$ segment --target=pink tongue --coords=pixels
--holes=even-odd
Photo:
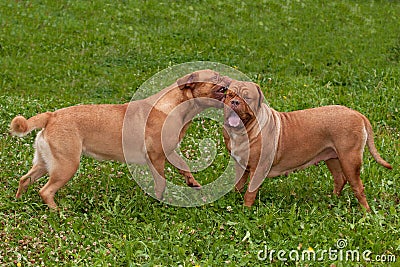
[[[234,112],[232,112],[228,118],[228,122],[229,126],[234,127],[235,127],[239,126],[240,122],[241,121],[239,116]]]

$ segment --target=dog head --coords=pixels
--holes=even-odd
[[[225,94],[229,86],[232,81],[232,79],[226,76],[222,76],[217,72],[210,70],[200,70],[189,74],[177,80],[178,87],[182,90],[191,90],[193,98],[202,98],[200,105],[220,108],[224,107],[222,101],[224,100]],[[214,99],[220,101],[220,102],[209,100],[206,99]]]
[[[227,89],[226,96],[224,102],[225,106],[224,111],[225,121],[225,125],[232,128],[240,128],[247,125],[256,118],[256,115],[262,104],[264,100],[264,97],[259,86],[253,82],[235,81],[235,80],[231,82],[228,91]]]

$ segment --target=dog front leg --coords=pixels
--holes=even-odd
[[[249,186],[244,196],[244,206],[249,207],[250,207],[254,204],[255,200],[256,197],[259,190],[260,185],[252,191],[250,191],[250,186]],[[250,184],[255,178],[255,173],[251,171],[250,172]]]
[[[167,160],[175,167],[179,170],[179,173],[185,177],[186,183],[189,187],[193,187],[197,189],[201,188],[201,184],[197,182],[190,171],[190,169],[186,162],[179,156],[175,150],[173,150],[173,152],[168,156]]]
[[[236,161],[235,164],[235,171],[236,175],[235,186],[236,191],[241,192],[243,192],[243,190],[249,176],[249,172],[248,171],[243,169]]]
[[[166,156],[155,153],[149,153],[147,161],[150,169],[153,176],[154,182],[155,195],[158,200],[162,200],[163,198],[163,194],[165,190],[166,186],[165,171],[164,173],[165,165],[165,157]]]

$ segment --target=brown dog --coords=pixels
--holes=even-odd
[[[35,142],[36,149],[32,169],[21,178],[16,196],[18,198],[26,191],[27,187],[45,174],[49,173],[49,180],[39,193],[44,202],[51,208],[57,208],[54,198],[56,192],[70,180],[79,167],[81,153],[102,160],[115,160],[129,163],[148,164],[154,177],[156,198],[161,199],[165,188],[164,166],[167,157],[179,166],[181,174],[185,176],[187,184],[192,187],[200,187],[199,183],[195,180],[184,161],[177,154],[174,150],[178,143],[182,139],[191,119],[198,113],[210,106],[223,107],[220,101],[224,96],[224,92],[232,79],[210,70],[202,70],[187,75],[179,79],[175,83],[156,94],[145,99],[124,104],[116,105],[107,104],[99,105],[82,105],[65,108],[56,111],[39,114],[27,120],[21,116],[17,116],[12,120],[10,128],[13,135],[23,136],[35,129],[45,128],[38,133]],[[183,102],[188,102],[184,109],[173,112],[174,122],[171,126],[164,123],[169,114]],[[176,133],[178,137],[161,141],[161,131],[171,127],[175,128],[169,133]]]
[[[376,162],[391,170],[391,165],[382,159],[375,148],[372,129],[369,120],[358,112],[343,106],[328,106],[291,112],[277,112],[263,103],[264,97],[258,85],[250,82],[232,81],[224,101],[225,105],[224,112],[225,122],[224,137],[226,145],[237,163],[236,189],[241,192],[250,174],[250,182],[244,197],[245,205],[250,206],[254,203],[257,192],[264,178],[277,176],[301,169],[324,160],[334,178],[334,193],[339,196],[345,184],[349,182],[353,191],[359,202],[366,210],[370,210],[364,192],[364,188],[360,176],[360,171],[365,143]]]

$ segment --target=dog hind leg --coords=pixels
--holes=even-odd
[[[45,185],[39,192],[40,195],[45,204],[46,204],[52,209],[56,209],[57,206],[54,200],[54,197],[57,191],[62,187],[73,177],[77,170],[79,166],[79,158],[74,160],[66,159],[54,161],[49,172],[49,176],[50,176],[48,181]]]
[[[54,198],[56,192],[70,180],[79,168],[80,158],[82,150],[82,144],[77,136],[70,135],[66,137],[57,135],[54,135],[45,137],[43,133],[38,140],[37,145],[41,156],[46,164],[49,175],[49,181],[40,189],[39,193],[44,203],[48,205],[52,210],[57,208]]]
[[[334,179],[334,189],[333,193],[339,197],[344,187],[347,182],[346,177],[345,177],[341,167],[338,159],[330,159],[325,161],[329,170],[330,170]]]
[[[27,190],[28,186],[34,183],[41,177],[48,173],[47,166],[46,158],[42,156],[47,154],[48,146],[46,142],[43,137],[43,131],[40,131],[37,136],[35,140],[35,153],[33,161],[33,165],[31,169],[25,175],[20,178],[18,190],[16,194],[16,198],[20,198],[23,193]]]
[[[353,192],[361,205],[368,211],[370,211],[370,208],[367,202],[363,184],[360,178],[360,173],[362,161],[362,157],[361,157],[359,152],[355,151],[354,153],[350,153],[346,155],[345,159],[339,155],[340,164],[342,168],[343,172],[347,179],[347,180],[351,186]]]
[[[18,190],[16,194],[16,198],[20,198],[23,193],[27,190],[28,186],[32,184],[38,180],[38,179],[46,174],[47,174],[47,169],[45,165],[45,164],[41,158],[35,156],[34,164],[32,168],[28,171],[29,172],[20,178]]]

